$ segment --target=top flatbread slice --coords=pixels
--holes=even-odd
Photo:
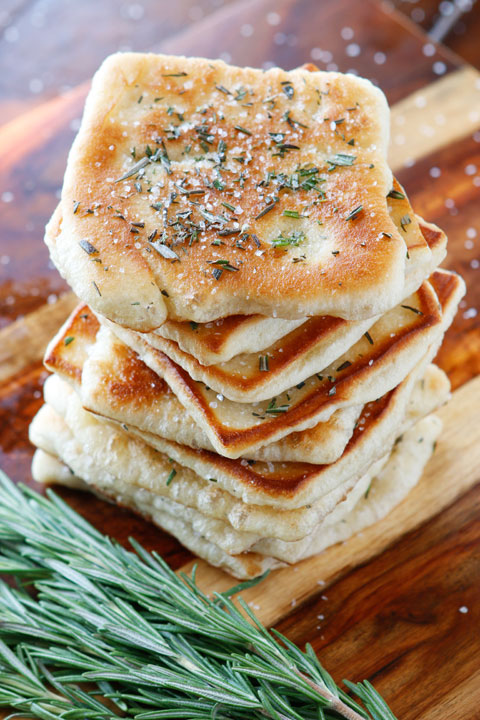
[[[384,95],[369,82],[352,75],[273,68],[266,71],[228,66],[221,61],[127,53],[110,56],[95,75],[80,129],[69,156],[61,200],[63,217],[59,233],[46,233],[54,261],[77,295],[97,312],[125,326],[141,331],[154,330],[167,318],[203,322],[240,313],[294,318],[330,314],[353,320],[374,316],[394,307],[405,294],[405,240],[390,218],[386,197],[392,187],[392,175],[386,160],[390,119]]]

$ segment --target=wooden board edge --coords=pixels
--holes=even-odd
[[[435,82],[413,93],[393,106],[391,110],[391,135],[389,153],[389,163],[395,173],[407,164],[417,161],[440,150],[448,145],[458,141],[475,132],[480,126],[480,73],[470,65],[452,72]]]

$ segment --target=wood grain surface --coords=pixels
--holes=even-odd
[[[448,266],[463,273],[469,290],[437,360],[458,388],[452,403],[441,411],[448,425],[421,485],[385,522],[354,540],[291,569],[278,571],[248,597],[264,620],[274,623],[299,645],[311,642],[335,678],[372,679],[401,718],[475,718],[480,704],[480,655],[478,586],[480,579],[480,488],[472,487],[479,478],[479,452],[480,348],[478,272],[480,268],[480,76],[440,46],[424,51],[429,39],[393,11],[370,0],[358,4],[345,0],[260,0],[225,3],[219,8],[204,0],[204,17],[190,17],[189,26],[169,39],[160,30],[150,43],[162,51],[228,57],[241,64],[277,63],[288,68],[313,59],[322,69],[334,63],[342,70],[354,70],[377,81],[393,104],[391,162],[416,211],[445,228],[449,236]],[[40,363],[42,348],[74,301],[70,293],[55,301],[67,287],[50,264],[42,241],[43,227],[57,201],[67,153],[80,117],[88,82],[40,104],[23,106],[13,90],[5,93],[2,118],[17,117],[0,128],[0,207],[2,215],[0,261],[0,391],[0,466],[15,480],[31,483],[29,467],[32,452],[27,439],[28,422],[41,404],[41,388],[45,375]],[[61,489],[61,494],[96,526],[125,543],[132,534],[147,547],[159,550],[174,568],[189,566],[193,558],[173,538],[119,509],[90,496]],[[225,576],[202,565],[202,573],[210,588],[232,582]],[[155,31],[138,22],[140,47],[147,47]],[[144,13],[160,22],[153,3],[144,2]],[[80,82],[91,73],[87,62],[75,77]]]

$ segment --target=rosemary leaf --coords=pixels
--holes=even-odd
[[[395,720],[386,704],[369,683],[345,684],[364,702],[365,710],[335,684],[309,646],[304,653],[276,631],[270,634],[240,597],[235,603],[230,596],[262,580],[250,581],[209,597],[196,586],[194,569],[191,577],[174,573],[156,553],[149,553],[132,539],[132,552],[98,532],[49,489],[45,498],[25,486],[16,487],[0,470],[0,571],[29,584],[12,587],[0,581],[0,706],[43,720],[118,720],[126,716],[135,720],[159,720],[163,718],[234,720],[298,720],[346,718],[352,720]],[[108,706],[99,701],[102,696],[110,701]]]

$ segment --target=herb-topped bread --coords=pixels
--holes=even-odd
[[[54,216],[47,238],[53,259],[76,293],[97,312],[128,328],[146,332],[160,326],[166,319],[204,322],[235,314],[253,314],[292,319],[327,313],[356,321],[389,310],[405,296],[406,256],[405,231],[396,227],[388,211],[387,196],[394,186],[386,157],[389,122],[387,103],[382,93],[369,82],[354,76],[299,69],[288,72],[275,68],[267,71],[229,66],[220,61],[128,53],[114,55],[106,60],[94,78],[81,128],[70,153],[62,195],[61,214]]]

